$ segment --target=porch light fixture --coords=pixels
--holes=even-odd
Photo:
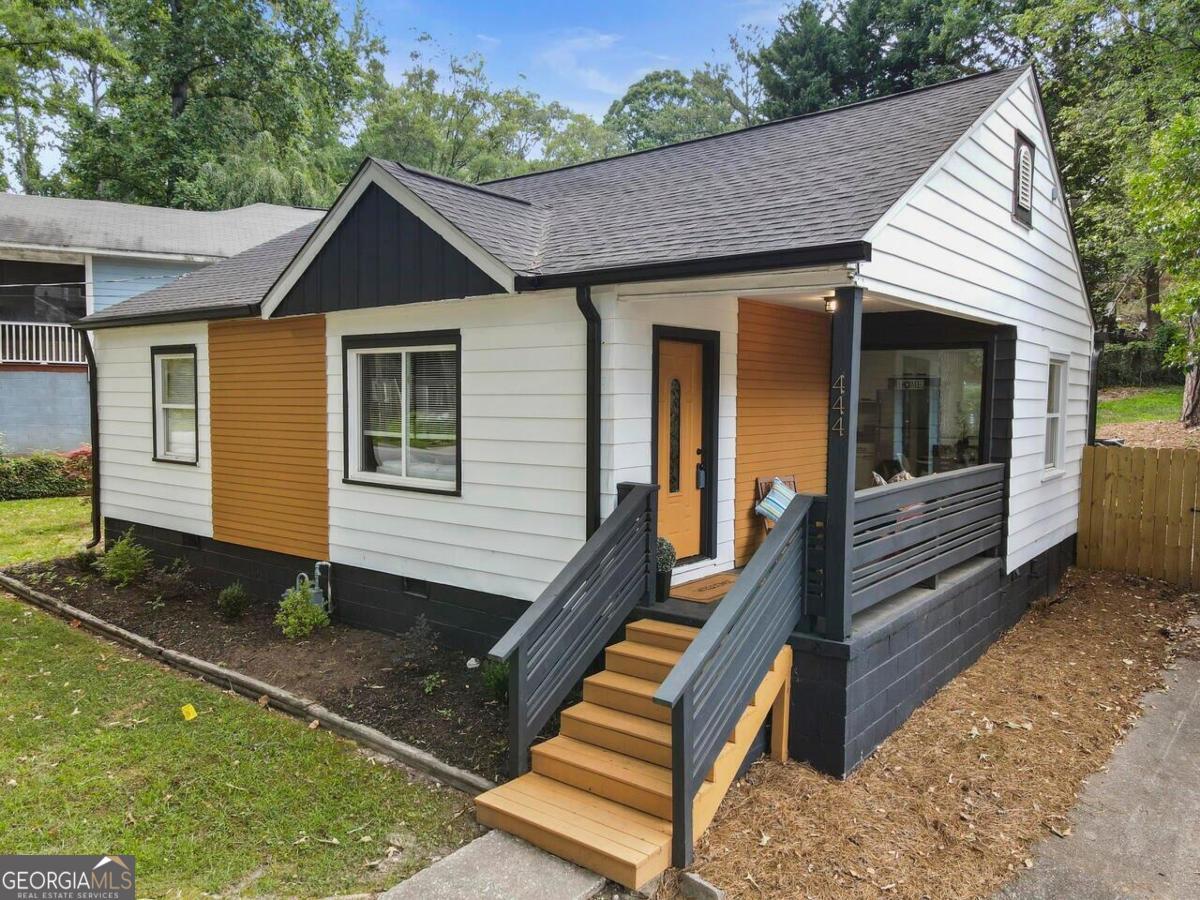
[[[832,314],[836,313],[838,306],[838,301],[836,295],[832,295],[825,298],[825,313]]]

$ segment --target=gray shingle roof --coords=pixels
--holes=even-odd
[[[517,275],[533,278],[569,277],[653,265],[689,265],[736,256],[793,252],[860,243],[871,227],[1027,69],[1023,67],[966,78],[889,97],[624,156],[496,181],[480,186],[464,184],[396,163],[374,161]],[[84,323],[193,309],[210,313],[223,307],[242,307],[261,300],[311,230],[303,229],[87,318]]]
[[[181,314],[199,319],[226,315],[247,314],[255,310],[263,297],[316,227],[316,223],[310,223],[232,257],[187,274],[162,286],[130,298],[86,317],[82,322],[99,326],[133,317],[173,317]]]
[[[216,258],[230,257],[290,230],[319,219],[324,211],[259,203],[234,209],[210,212],[161,208],[113,202],[8,194],[0,194],[0,244],[153,254],[191,255]]]

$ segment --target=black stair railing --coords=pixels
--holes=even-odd
[[[672,708],[672,857],[674,866],[688,866],[692,858],[694,798],[730,735],[805,609],[809,546],[809,514],[814,498],[800,495],[792,501],[728,593],[653,696],[655,702]]]
[[[639,602],[649,603],[654,600],[657,544],[657,485],[621,483],[618,487],[618,502],[615,509],[538,598],[490,651],[489,658],[509,663],[510,771],[514,778],[528,771],[530,745],[565,697]]]

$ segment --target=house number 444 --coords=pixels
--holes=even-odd
[[[845,406],[846,382],[845,375],[841,374],[834,380],[831,390],[832,397],[831,410],[831,433],[840,437],[846,437],[845,417],[846,404]]]

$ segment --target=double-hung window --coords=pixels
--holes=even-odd
[[[151,352],[154,402],[154,459],[161,461],[183,463],[197,463],[197,386],[196,353],[194,346],[153,348]]]
[[[1049,362],[1046,421],[1045,428],[1045,467],[1048,472],[1058,469],[1062,463],[1064,443],[1064,412],[1066,403],[1067,359],[1052,357]]]
[[[460,344],[457,331],[420,334],[346,339],[345,350],[347,461],[346,480],[454,494],[459,490],[460,448],[459,421]]]

